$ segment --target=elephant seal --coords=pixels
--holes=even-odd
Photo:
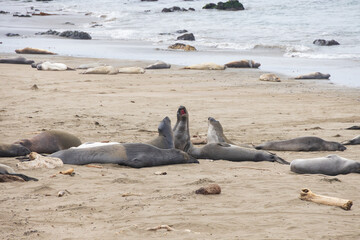
[[[269,73],[267,74],[262,74],[259,78],[260,81],[278,82],[281,82],[280,78],[277,75]]]
[[[25,156],[31,152],[44,153],[50,154],[60,150],[67,149],[67,148],[79,146],[82,142],[77,137],[69,133],[63,131],[53,130],[48,130],[50,131],[45,131],[37,135],[30,139],[24,139],[16,142],[12,144],[0,144],[0,157],[6,157]]]
[[[84,74],[117,74],[118,72],[118,71],[115,67],[111,66],[100,66],[98,67],[90,68],[81,73]]]
[[[359,135],[354,138],[348,141],[345,141],[341,143],[344,145],[356,145],[360,144],[360,135]]]
[[[190,45],[186,45],[182,43],[176,43],[168,47],[170,49],[180,49],[186,51],[197,51],[195,47]]]
[[[77,67],[77,69],[86,69],[93,68],[97,67],[106,66],[106,64],[100,63],[90,63],[86,64],[82,64]]]
[[[335,155],[329,155],[329,156],[317,158],[309,159],[296,159],[291,162],[290,167],[290,171],[301,174],[322,174],[334,176],[340,174],[356,173],[360,173],[360,162],[348,159]]]
[[[167,69],[171,68],[171,65],[166,63],[162,61],[158,61],[146,67],[145,69]]]
[[[330,79],[328,78],[332,75],[328,74],[324,74],[319,72],[313,72],[315,73],[310,73],[305,75],[301,75],[294,78],[296,79]]]
[[[17,64],[29,64],[29,65],[34,63],[34,61],[32,60],[27,60],[26,58],[22,57],[14,57],[16,58],[0,59],[0,63]]]
[[[175,149],[161,149],[151,145],[142,143],[129,143],[123,144],[117,143],[119,144],[112,144],[100,146],[84,148],[71,148],[66,150],[62,150],[52,154],[48,157],[53,157],[60,158],[64,164],[68,164],[81,165],[93,163],[111,163],[137,168],[165,165],[188,163],[199,163],[196,159],[181,150]]]
[[[224,65],[227,67],[230,68],[258,68],[262,65],[259,63],[257,63],[252,60],[239,60],[241,61],[236,61],[230,62]]]
[[[23,174],[15,173],[15,171],[10,167],[6,165],[2,164],[0,164],[0,175],[6,175],[15,176],[19,177],[25,181],[31,181],[29,180],[38,181],[38,179],[27,176]]]
[[[290,164],[274,154],[264,151],[241,147],[226,143],[227,142],[209,143],[202,147],[198,148],[193,146],[190,140],[189,127],[189,115],[187,110],[184,106],[180,106],[177,112],[177,122],[173,130],[174,134],[175,143],[175,147],[186,152],[190,155],[198,159],[226,160],[233,161],[264,161],[277,162],[283,164]]]
[[[231,144],[235,144],[227,138],[224,134],[223,132],[223,128],[219,121],[218,121],[211,117],[209,117],[208,120],[208,126],[207,139],[207,143],[216,143],[223,142]]]
[[[143,68],[139,67],[123,67],[118,69],[118,73],[129,74],[144,74],[145,72],[145,70]]]
[[[46,61],[47,62],[43,62],[36,65],[37,70],[52,71],[60,71],[71,70],[75,70],[72,68],[70,68],[66,65],[62,63],[53,63]]]
[[[184,67],[183,69],[202,70],[225,70],[226,67],[223,65],[218,65],[214,63],[203,63],[201,64],[197,64],[189,66]]]
[[[160,123],[158,127],[158,131],[159,135],[156,138],[151,140],[147,142],[146,143],[157,147],[161,149],[171,149],[175,148],[174,142],[174,138],[173,133],[171,126],[171,122],[169,118],[167,117],[165,117]]]
[[[267,142],[254,147],[257,149],[270,150],[283,151],[343,151],[347,149],[343,144],[336,142],[329,142],[317,137],[310,136],[308,137],[301,137],[288,140],[279,141],[275,141]]]
[[[16,53],[21,54],[40,54],[51,55],[55,55],[57,54],[43,49],[39,49],[27,47],[23,49],[19,49],[15,50]]]

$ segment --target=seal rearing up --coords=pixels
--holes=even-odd
[[[163,149],[171,149],[175,148],[173,132],[171,128],[171,122],[169,118],[169,117],[166,116],[160,123],[158,127],[158,131],[159,135],[156,138],[151,140],[147,142],[146,143],[157,147]]]
[[[183,150],[187,152],[192,156],[198,159],[226,160],[235,161],[264,161],[277,162],[283,164],[289,164],[288,162],[282,159],[274,154],[264,151],[241,147],[226,143],[227,142],[215,142],[209,143],[202,147],[198,148],[193,146],[190,140],[189,127],[189,116],[187,111],[184,106],[180,106],[177,112],[177,122],[173,130],[174,131],[175,145],[176,148]],[[211,119],[209,117],[209,122]]]

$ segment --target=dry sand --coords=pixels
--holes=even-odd
[[[341,181],[323,181],[334,177],[319,175],[300,175],[290,172],[289,166],[266,162],[236,162],[200,160],[200,164],[164,166],[140,169],[134,169],[111,164],[96,168],[66,165],[59,169],[22,170],[23,174],[38,178],[38,182],[14,183],[0,183],[0,239],[344,239],[360,239],[360,197],[359,174],[340,175],[335,177]],[[328,82],[298,81],[281,76],[282,82],[278,83],[257,81],[262,72],[258,70],[230,69],[214,71],[183,70],[176,66],[168,70],[148,70],[144,75],[82,75],[77,71],[55,72],[38,71],[27,65],[1,64],[0,116],[1,142],[10,143],[18,139],[31,137],[45,129],[65,130],[79,136],[82,141],[95,141],[144,142],[156,136],[158,123],[167,115],[175,124],[177,107],[184,104],[190,112],[190,134],[207,134],[207,119],[210,115],[220,121],[228,138],[237,143],[257,144],[270,140],[286,139],[302,136],[315,136],[334,141],[349,140],[360,133],[355,130],[343,130],[347,127],[360,124],[360,90],[336,86]],[[306,187],[316,193],[353,200],[354,204],[350,211],[298,200],[300,190]],[[118,66],[147,66],[146,62],[138,62],[25,55],[30,59],[62,62],[74,67],[84,63],[100,61]],[[323,157],[332,152],[275,152],[288,161],[298,158]],[[222,194],[207,196],[194,194],[194,190],[213,182],[221,186]],[[335,154],[351,159],[360,160],[360,145]],[[149,231],[145,229],[166,223],[177,231]],[[76,176],[52,175],[71,167],[75,168]],[[11,158],[1,158],[0,162],[14,167],[18,160]],[[58,197],[57,192],[68,190],[64,197]],[[155,175],[155,171],[166,171],[168,175]],[[38,90],[30,89],[36,83]],[[122,197],[127,192],[130,196]]]

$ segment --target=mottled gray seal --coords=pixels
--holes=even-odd
[[[173,133],[171,126],[171,122],[169,118],[167,117],[165,117],[160,123],[158,127],[158,135],[156,138],[151,140],[147,142],[146,143],[157,147],[163,149],[171,149],[175,148],[174,142],[174,138]]]
[[[15,171],[10,167],[6,165],[2,164],[0,164],[0,175],[6,175],[17,176],[21,178],[25,181],[31,181],[29,180],[38,181],[38,179],[27,176],[23,174],[15,173]]]
[[[252,60],[239,60],[241,61],[236,61],[230,62],[224,65],[227,67],[230,68],[258,68],[262,65],[259,63],[257,63]]]
[[[17,64],[27,64],[29,65],[34,63],[34,61],[32,60],[27,60],[26,58],[22,57],[14,57],[16,58],[0,59],[0,63]]]
[[[291,162],[290,167],[291,171],[302,174],[322,174],[334,176],[335,175],[341,174],[356,173],[360,173],[360,162],[348,159],[335,155],[330,155],[325,157],[308,159],[296,159]]]
[[[67,148],[79,146],[82,142],[77,137],[69,133],[63,131],[53,130],[48,130],[50,131],[45,131],[37,135],[30,139],[25,139],[18,141],[13,144],[0,144],[0,157],[8,157],[23,156],[28,154],[31,152],[44,153],[48,153],[48,154],[56,152],[60,150],[67,149]]]
[[[146,67],[145,69],[166,69],[171,68],[171,65],[166,63],[162,61],[158,61]]]
[[[297,77],[294,78],[296,79],[329,79],[330,75],[331,74],[325,74],[318,72],[313,72],[315,73],[310,73],[305,75],[301,75]]]
[[[342,142],[343,145],[356,145],[360,144],[360,135],[359,135],[354,138],[350,140]]]
[[[196,159],[190,156],[186,153],[177,149],[161,149],[151,145],[142,143],[129,143],[123,144],[117,143],[119,144],[114,144],[85,148],[71,148],[66,150],[62,150],[52,154],[48,157],[56,157],[61,159],[66,164],[82,165],[92,163],[112,163],[136,168],[149,167],[163,165],[190,163],[199,163]]]
[[[233,161],[264,161],[277,162],[283,164],[290,164],[274,154],[264,151],[241,147],[226,143],[227,142],[209,143],[202,147],[198,148],[193,146],[190,140],[189,127],[189,114],[184,106],[180,106],[177,112],[177,122],[173,130],[174,133],[175,145],[176,148],[187,152],[190,155],[198,159],[226,160]]]
[[[346,147],[340,143],[327,141],[317,137],[310,136],[308,137],[301,137],[288,140],[278,141],[272,141],[261,144],[255,147],[255,149],[271,150],[282,151],[342,151],[346,150]]]

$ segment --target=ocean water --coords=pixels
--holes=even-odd
[[[240,1],[245,7],[245,11],[222,11],[201,9],[205,4],[218,1],[198,0],[191,1],[177,0],[159,0],[155,2],[144,2],[136,0],[55,0],[48,2],[0,0],[0,10],[15,12],[33,11],[32,8],[51,13],[61,14],[63,21],[75,22],[75,26],[64,25],[51,20],[52,26],[39,20],[30,26],[26,26],[26,20],[13,20],[0,15],[0,32],[12,31],[21,29],[26,34],[32,34],[39,30],[46,31],[50,26],[55,30],[62,31],[70,28],[89,32],[94,40],[107,42],[110,46],[115,47],[116,43],[131,42],[142,42],[146,49],[142,55],[144,59],[155,59],[170,60],[177,64],[187,64],[182,60],[177,60],[173,53],[157,52],[148,49],[163,49],[176,42],[176,38],[180,35],[175,31],[185,29],[194,34],[197,41],[188,42],[199,50],[199,55],[194,55],[189,62],[213,56],[213,62],[241,59],[247,57],[261,60],[263,70],[273,70],[292,75],[308,71],[329,71],[335,83],[351,86],[360,86],[360,81],[358,77],[360,73],[360,1],[356,0],[316,0],[312,1],[304,0],[276,0]],[[313,44],[314,40],[319,38],[329,40],[334,39],[341,44],[336,46],[318,46]],[[177,6],[184,8],[194,8],[195,11],[164,13],[160,12],[163,8]],[[115,57],[110,53],[103,56],[96,55],[91,57]],[[128,59],[132,58],[130,54],[122,57]],[[6,53],[9,48],[0,46]],[[153,54],[153,58],[144,54]],[[18,40],[8,45],[13,46]],[[0,35],[0,41],[5,38]],[[296,68],[292,67],[297,64]]]

